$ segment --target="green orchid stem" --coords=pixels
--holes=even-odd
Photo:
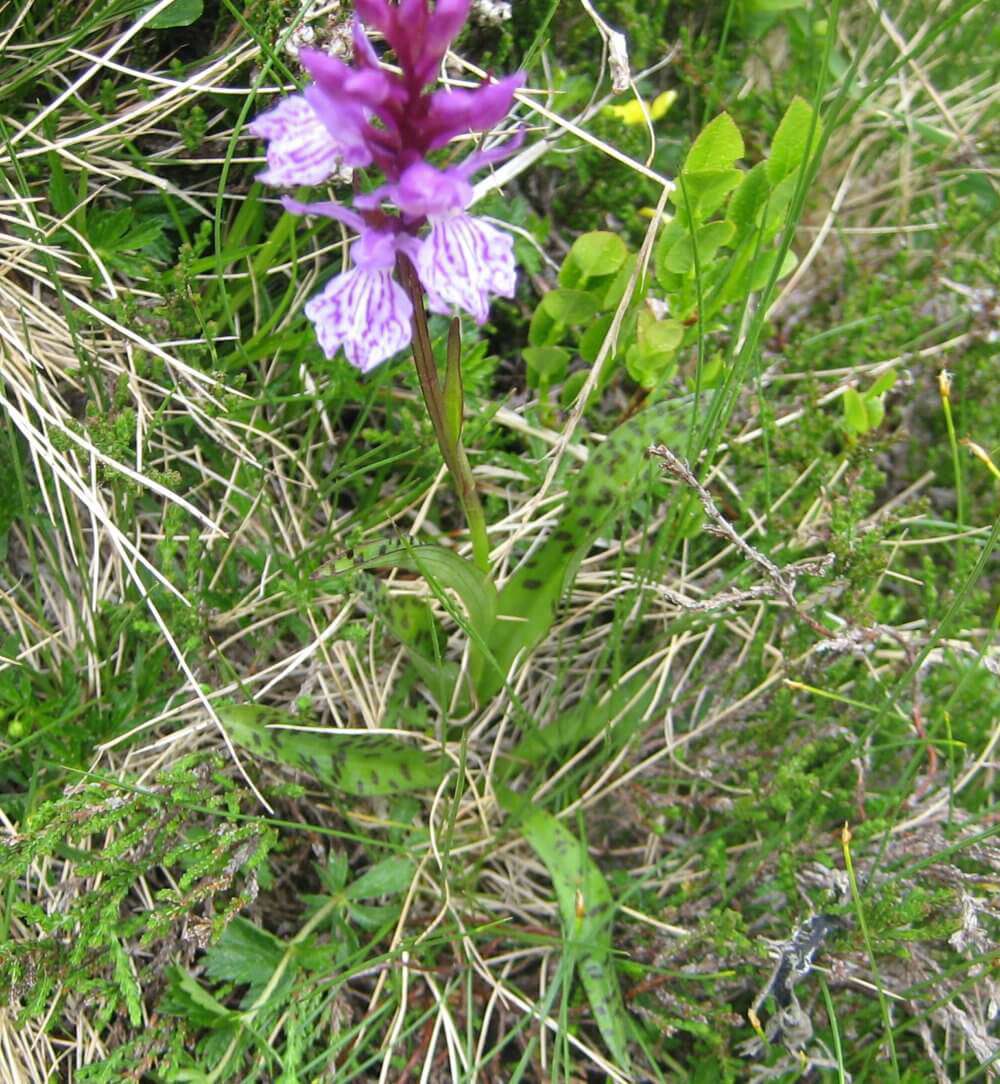
[[[413,357],[423,396],[442,456],[451,475],[471,536],[475,563],[483,572],[489,572],[489,545],[485,517],[469,462],[461,438],[462,396],[459,353],[456,322],[449,337],[449,386],[446,395],[441,386],[431,344],[424,301],[424,291],[411,262],[405,254],[399,253],[398,258],[399,277],[411,301],[413,309]]]

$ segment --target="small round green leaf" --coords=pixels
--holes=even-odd
[[[550,380],[558,378],[568,363],[570,356],[569,350],[556,346],[526,347],[522,352],[526,363],[536,375]]]
[[[581,324],[590,320],[598,311],[598,302],[592,295],[583,291],[560,288],[549,292],[543,298],[541,307],[555,321],[566,324]]]
[[[585,277],[594,277],[610,274],[619,270],[628,255],[627,247],[618,235],[607,231],[593,231],[579,237],[574,243],[570,251],[570,256]]]

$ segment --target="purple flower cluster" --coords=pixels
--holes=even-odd
[[[343,166],[378,168],[386,183],[354,200],[354,210],[333,202],[303,204],[285,197],[283,204],[290,212],[322,215],[343,223],[359,233],[351,248],[353,268],[333,278],[305,307],[327,358],[343,346],[348,360],[365,373],[407,345],[411,338],[412,303],[393,275],[399,254],[410,258],[434,312],[449,313],[455,305],[484,323],[491,296],[513,297],[515,276],[511,237],[466,211],[472,199],[471,174],[511,152],[518,140],[512,140],[503,148],[473,153],[460,163],[443,169],[431,164],[426,157],[459,135],[488,131],[506,115],[525,76],[521,73],[468,90],[426,90],[436,77],[446,51],[467,17],[469,0],[405,0],[356,0],[353,66],[316,50],[302,50],[299,57],[314,81],[300,94],[287,98],[251,123],[250,133],[268,141],[267,169],[258,177],[272,186],[318,185]],[[361,22],[380,33],[393,52],[401,73],[382,68]]]

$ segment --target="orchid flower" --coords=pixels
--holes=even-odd
[[[353,66],[316,50],[302,50],[299,57],[313,80],[301,94],[290,96],[252,122],[251,133],[268,141],[267,169],[258,176],[264,183],[281,186],[315,185],[346,167],[377,167],[386,183],[354,201],[354,210],[332,202],[305,204],[285,199],[286,210],[336,219],[359,233],[350,251],[354,267],[334,277],[305,307],[324,353],[331,358],[342,345],[348,361],[365,373],[405,347],[411,338],[412,303],[393,275],[400,253],[411,259],[432,311],[446,314],[458,307],[485,323],[491,298],[514,296],[515,274],[512,237],[467,211],[472,199],[471,174],[515,149],[520,139],[510,140],[505,148],[471,154],[461,163],[442,169],[431,164],[426,157],[458,136],[489,131],[507,114],[524,79],[522,72],[472,89],[426,91],[467,16],[471,0],[382,0],[356,0]],[[365,25],[379,32],[395,54],[400,73],[383,68],[365,33]]]

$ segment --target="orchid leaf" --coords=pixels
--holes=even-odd
[[[553,884],[559,908],[565,952],[573,959],[597,1026],[607,1047],[619,1066],[628,1069],[627,1022],[613,957],[611,940],[614,902],[605,878],[583,844],[555,817],[502,787],[498,792],[502,805],[519,818],[522,835],[545,865]]]
[[[442,781],[448,764],[443,756],[428,752],[394,735],[386,735],[373,731],[369,734],[340,734],[334,729],[290,729],[288,724],[299,725],[299,719],[261,705],[220,706],[218,714],[230,737],[237,745],[260,757],[304,772],[331,789],[359,797],[383,796],[435,788]]]
[[[564,514],[549,537],[517,570],[499,592],[495,622],[487,640],[488,651],[474,657],[470,666],[479,702],[484,703],[500,689],[517,655],[531,650],[545,637],[553,623],[559,602],[574,579],[580,564],[609,522],[624,508],[637,480],[642,478],[646,450],[651,443],[675,441],[685,431],[689,410],[688,401],[674,401],[654,405],[621,425],[591,457],[587,465],[569,480]]]

